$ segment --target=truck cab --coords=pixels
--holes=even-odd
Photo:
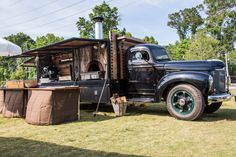
[[[155,97],[155,92],[157,85],[160,80],[164,75],[164,66],[163,62],[165,61],[169,61],[170,59],[165,49],[162,47],[155,45],[148,44],[144,45],[138,45],[131,48],[128,53],[128,78],[129,76],[128,83],[128,93],[129,97],[134,97],[141,98],[140,101],[154,101]]]
[[[132,47],[127,51],[128,65],[127,95],[130,101],[151,102],[155,102],[166,101],[168,110],[171,115],[180,119],[187,120],[194,120],[199,118],[203,112],[210,113],[214,112],[219,109],[223,101],[228,100],[232,95],[227,91],[226,86],[225,66],[223,62],[219,60],[197,61],[172,61],[163,47],[151,44],[141,44]]]

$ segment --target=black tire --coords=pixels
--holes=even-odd
[[[200,90],[193,86],[188,84],[180,84],[182,85],[178,85],[172,88],[168,94],[167,99],[167,108],[169,113],[174,117],[178,119],[185,120],[196,120],[201,117],[205,108],[205,103],[204,98]]]
[[[212,113],[216,111],[222,106],[222,102],[217,102],[219,103],[211,103],[210,105],[206,105],[204,112],[205,113]]]

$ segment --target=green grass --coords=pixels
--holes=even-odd
[[[8,119],[0,117],[0,156],[31,156],[35,157],[40,156],[89,156],[117,156],[121,157],[132,156],[172,156],[189,157],[193,156],[200,157],[210,156],[214,157],[221,156],[223,157],[228,156],[236,157],[236,103],[232,102],[226,102],[220,110],[213,114],[204,115],[202,119],[193,122],[177,120],[169,115],[164,104],[152,104],[145,107],[129,107],[128,112],[128,116],[118,118],[114,117],[111,107],[102,107],[98,116],[93,117],[92,113],[95,109],[87,106],[82,113],[81,121],[59,125],[51,126],[36,126],[25,123],[24,119]],[[236,96],[236,91],[233,92]]]

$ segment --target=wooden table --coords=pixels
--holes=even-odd
[[[29,100],[28,101],[26,115],[26,122],[31,124],[42,125],[58,124],[60,123],[78,120],[80,114],[79,110],[80,106],[80,95],[79,88],[77,87],[52,87],[48,88],[29,88],[28,91]]]

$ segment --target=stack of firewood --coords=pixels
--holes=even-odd
[[[110,98],[114,111],[116,116],[124,116],[126,112],[127,106],[127,101],[125,96],[121,97],[120,98],[118,94],[113,94],[113,97]]]

